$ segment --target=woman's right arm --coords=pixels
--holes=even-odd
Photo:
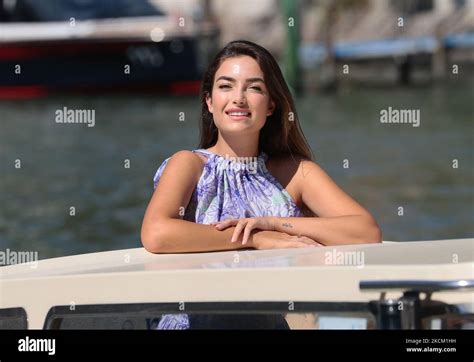
[[[237,249],[242,247],[230,242],[232,235],[232,230],[222,233],[210,225],[205,225],[183,220],[179,212],[186,209],[203,169],[203,161],[195,154],[189,151],[179,151],[170,158],[160,178],[156,189],[145,212],[141,232],[142,243],[146,250],[155,253],[166,253],[199,252]]]
[[[170,253],[199,252],[232,250],[252,247],[256,248],[289,247],[308,246],[307,240],[287,239],[289,234],[264,231],[256,231],[247,245],[242,245],[241,240],[232,244],[231,240],[235,227],[230,227],[223,231],[218,230],[212,225],[205,225],[183,220],[179,211],[186,209],[203,169],[203,161],[195,154],[189,151],[179,151],[170,158],[160,178],[156,189],[146,210],[141,231],[142,243],[146,250],[153,253]]]

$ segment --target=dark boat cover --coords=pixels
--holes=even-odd
[[[13,9],[9,9],[5,8],[5,2],[0,0],[0,21],[23,22],[69,21],[72,17],[76,20],[81,20],[98,19],[164,15],[161,11],[151,4],[146,0],[39,0],[17,0]]]

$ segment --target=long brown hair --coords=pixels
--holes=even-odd
[[[206,102],[206,97],[211,96],[216,72],[220,66],[226,59],[239,56],[249,56],[257,61],[264,75],[264,80],[269,91],[270,99],[276,104],[272,115],[267,117],[266,123],[260,132],[259,141],[259,152],[263,151],[271,158],[298,155],[303,158],[313,160],[312,150],[302,132],[293,99],[279,67],[273,56],[264,48],[254,43],[243,40],[237,40],[229,43],[217,54],[205,73],[202,84],[200,97],[202,106],[200,128],[200,141],[199,148],[209,148],[216,144],[218,136],[218,131],[213,121],[213,115],[209,112]]]

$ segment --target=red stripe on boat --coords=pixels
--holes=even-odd
[[[47,95],[49,93],[47,87],[41,86],[19,86],[15,87],[7,86],[0,86],[0,99],[24,99],[40,97]]]
[[[31,44],[19,46],[1,45],[0,48],[0,60],[23,60],[44,57],[52,57],[60,55],[69,55],[81,53],[90,53],[95,54],[122,51],[131,45],[127,43],[107,43],[107,44],[96,42],[98,43],[70,43],[40,44]]]
[[[173,82],[170,86],[170,90],[172,94],[194,94],[199,93],[201,84],[201,81],[183,81],[181,82]]]

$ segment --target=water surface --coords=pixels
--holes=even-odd
[[[0,140],[2,156],[0,238],[4,248],[38,251],[41,258],[140,246],[140,230],[143,214],[153,190],[152,177],[163,160],[179,150],[197,148],[199,105],[197,97],[167,97],[151,95],[85,96],[57,96],[41,99],[0,103]],[[336,95],[306,95],[296,100],[304,131],[319,163],[342,188],[372,212],[381,225],[385,240],[407,241],[472,237],[474,208],[473,180],[473,95],[472,78],[429,87],[364,89],[345,90]],[[420,109],[421,127],[413,127],[409,124],[381,124],[380,111],[389,107],[403,109]],[[95,110],[96,127],[88,127],[84,124],[59,124],[55,122],[55,111],[62,108]],[[21,168],[15,168],[15,160],[21,160]],[[180,112],[184,112],[185,120],[180,122]],[[75,216],[70,215],[71,207],[75,207]],[[459,168],[452,168],[456,158]],[[348,168],[344,168],[344,160],[348,161]]]

